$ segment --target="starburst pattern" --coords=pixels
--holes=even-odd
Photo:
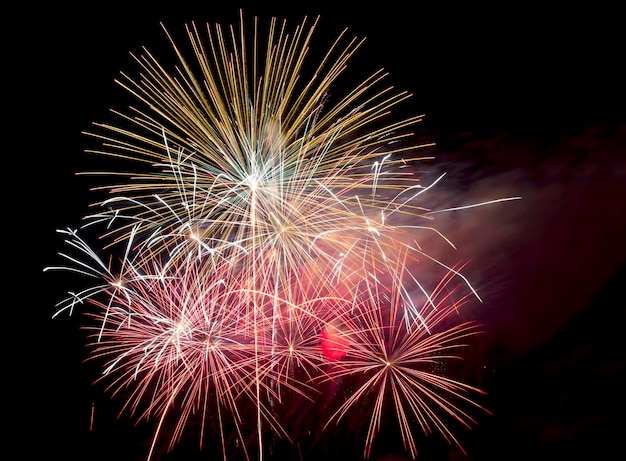
[[[441,362],[461,358],[452,351],[467,345],[463,340],[479,332],[479,325],[472,321],[455,320],[468,296],[455,297],[456,288],[450,287],[452,272],[442,278],[441,282],[419,308],[419,322],[408,320],[404,313],[407,307],[396,285],[387,286],[366,281],[363,288],[367,294],[357,308],[338,320],[341,326],[338,330],[345,356],[334,369],[322,377],[325,381],[346,377],[358,377],[352,381],[352,391],[339,408],[329,419],[326,426],[344,417],[356,407],[371,409],[364,450],[364,458],[370,457],[373,442],[380,429],[385,403],[394,408],[403,442],[414,459],[419,453],[413,437],[415,420],[423,433],[440,432],[448,441],[462,448],[446,422],[446,418],[451,418],[467,427],[476,422],[464,409],[464,405],[479,407],[471,398],[471,394],[482,393],[479,389],[447,377],[438,372],[437,367]]]
[[[430,235],[452,245],[435,227],[426,199],[440,178],[423,185],[414,164],[431,157],[418,155],[432,143],[412,143],[410,130],[423,116],[392,121],[391,110],[411,95],[383,85],[387,73],[378,70],[338,98],[330,97],[331,89],[362,42],[341,33],[320,61],[311,68],[304,66],[317,20],[309,26],[307,18],[290,33],[285,22],[271,21],[264,43],[255,19],[252,40],[247,39],[242,15],[239,29],[208,26],[203,32],[193,23],[185,29],[192,52],[191,61],[164,27],[178,63],[171,72],[146,49],[135,59],[140,68],[139,80],[122,73],[119,83],[137,102],[129,112],[114,111],[119,123],[98,123],[86,134],[102,144],[89,152],[134,165],[133,172],[93,171],[88,173],[117,179],[115,183],[96,187],[108,194],[86,218],[84,227],[98,231],[101,248],[96,250],[73,229],[61,230],[71,251],[60,253],[69,264],[45,269],[73,271],[99,281],[72,293],[58,304],[55,315],[88,305],[91,359],[104,362],[103,380],[112,394],[124,395],[127,411],[141,419],[158,420],[149,459],[171,420],[170,449],[179,442],[191,420],[201,416],[200,443],[216,418],[224,459],[228,459],[232,431],[247,460],[254,457],[243,408],[254,408],[258,459],[264,457],[263,435],[269,432],[293,442],[281,408],[298,399],[317,401],[320,383],[361,377],[356,387],[328,418],[326,430],[363,402],[372,404],[363,457],[369,457],[385,410],[395,412],[406,451],[417,457],[413,420],[426,433],[437,431],[451,443],[459,444],[448,425],[447,417],[469,427],[474,421],[463,405],[479,407],[469,394],[481,392],[428,367],[457,356],[453,352],[478,331],[474,323],[455,319],[467,299],[481,299],[457,265],[448,265],[426,251],[419,236]]]

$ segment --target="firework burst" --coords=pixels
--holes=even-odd
[[[419,453],[413,435],[417,428],[426,435],[438,430],[448,441],[463,449],[446,422],[448,417],[468,427],[476,421],[463,409],[465,405],[481,408],[472,398],[472,394],[482,394],[479,389],[441,375],[439,366],[444,362],[461,358],[452,352],[468,344],[463,341],[479,332],[479,325],[471,321],[463,321],[459,316],[461,307],[470,295],[455,296],[459,287],[450,287],[454,273],[450,272],[440,282],[428,299],[423,298],[417,317],[412,322],[404,313],[408,308],[405,297],[394,283],[390,286],[365,280],[359,290],[365,294],[356,293],[355,299],[362,299],[354,309],[339,318],[335,344],[340,348],[342,359],[320,379],[327,380],[350,379],[350,393],[327,422],[326,426],[343,418],[358,407],[361,414],[370,413],[363,456],[368,459],[375,438],[380,430],[384,412],[389,405],[393,408],[404,445],[414,459]],[[416,303],[412,301],[411,311]]]
[[[149,460],[159,439],[170,436],[169,449],[179,442],[191,419],[200,419],[200,444],[216,419],[224,458],[228,460],[233,428],[235,440],[247,459],[254,457],[250,440],[255,440],[259,460],[264,456],[263,434],[271,433],[293,442],[284,408],[300,398],[316,402],[320,383],[362,377],[355,389],[328,419],[326,429],[374,395],[363,456],[369,457],[388,400],[395,411],[406,450],[416,458],[413,422],[425,433],[439,431],[449,442],[459,444],[445,421],[445,415],[467,426],[474,422],[462,404],[476,405],[466,393],[480,391],[427,368],[431,364],[445,360],[478,329],[471,323],[450,321],[469,297],[480,299],[462,272],[427,253],[417,236],[428,233],[452,245],[433,225],[432,211],[424,204],[436,181],[423,185],[413,164],[430,157],[415,155],[431,143],[411,143],[411,129],[423,116],[391,121],[390,110],[410,96],[383,84],[387,74],[378,70],[334,101],[329,92],[363,41],[347,39],[344,30],[308,75],[302,75],[316,22],[305,20],[292,31],[272,19],[264,42],[255,19],[252,40],[247,38],[242,15],[239,29],[214,26],[202,30],[192,23],[186,27],[191,60],[164,28],[178,62],[171,72],[146,49],[134,59],[141,69],[138,80],[123,73],[117,82],[137,100],[128,113],[114,110],[118,123],[98,123],[86,134],[102,143],[88,152],[132,163],[133,172],[95,171],[84,173],[116,178],[116,183],[95,187],[108,193],[86,217],[84,227],[97,230],[101,248],[94,250],[74,229],[60,230],[72,252],[61,253],[68,264],[45,269],[77,272],[98,282],[71,293],[59,303],[55,315],[87,305],[90,358],[104,363],[103,380],[112,394],[124,395],[125,409],[140,419],[157,419]],[[242,408],[254,408],[255,434],[251,435]],[[426,259],[436,269],[424,275],[420,264]]]

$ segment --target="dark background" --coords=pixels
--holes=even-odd
[[[6,15],[5,93],[7,153],[5,172],[6,228],[9,271],[4,377],[8,386],[10,440],[16,443],[13,459],[145,460],[150,430],[144,423],[135,428],[129,416],[115,417],[119,406],[91,384],[98,370],[82,363],[85,356],[78,318],[51,318],[55,305],[71,287],[43,272],[43,267],[56,263],[60,244],[54,230],[78,225],[91,201],[88,182],[74,175],[88,166],[82,132],[114,107],[122,90],[112,82],[121,70],[133,69],[128,53],[145,45],[156,54],[168,46],[158,22],[175,31],[187,22],[237,24],[240,5],[247,17],[258,16],[262,22],[275,15],[295,26],[305,16],[322,15],[317,35],[334,38],[346,25],[351,33],[368,39],[354,60],[355,72],[387,68],[394,85],[415,95],[403,106],[408,113],[426,113],[420,136],[436,142],[437,168],[448,173],[438,192],[441,204],[456,205],[506,196],[523,196],[523,200],[437,217],[440,229],[460,247],[452,258],[471,261],[467,273],[485,301],[472,312],[485,326],[480,345],[468,362],[486,394],[485,404],[494,415],[482,417],[475,429],[458,433],[467,451],[466,457],[434,436],[421,442],[421,459],[443,460],[602,459],[623,451],[626,377],[624,340],[626,264],[626,101],[623,28],[618,11],[596,3],[563,9],[522,3],[488,7],[395,2],[254,4],[176,1],[159,4],[129,1],[125,2],[25,5]],[[319,450],[303,454],[303,459],[358,459],[359,452],[339,435],[331,436]],[[175,453],[163,459],[218,459],[208,447],[200,453]],[[97,413],[93,432],[88,429],[92,403]],[[390,443],[390,452],[400,453],[400,447]]]

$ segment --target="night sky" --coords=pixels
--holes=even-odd
[[[168,45],[158,22],[180,32],[186,22],[237,24],[239,8],[267,23],[272,15],[298,25],[304,15],[321,17],[316,35],[328,39],[347,27],[353,35],[368,38],[349,67],[355,75],[385,67],[395,88],[408,90],[414,96],[401,107],[409,114],[427,114],[416,134],[436,143],[434,168],[447,173],[438,191],[441,206],[453,206],[501,197],[522,196],[522,200],[437,216],[438,228],[459,247],[449,257],[470,262],[466,272],[484,300],[471,312],[485,327],[478,346],[465,368],[487,393],[482,401],[493,415],[480,415],[477,427],[457,432],[468,455],[441,441],[437,435],[420,440],[421,460],[448,460],[605,459],[622,452],[626,433],[626,348],[624,344],[626,265],[626,73],[623,64],[626,41],[617,11],[588,6],[560,10],[526,4],[490,8],[416,5],[408,10],[403,2],[355,3],[338,2],[256,3],[171,1],[159,7],[133,0],[74,6],[21,7],[23,11],[5,19],[13,29],[5,71],[13,81],[5,89],[6,98],[16,100],[7,135],[17,141],[10,154],[13,165],[5,174],[6,198],[14,212],[5,215],[12,265],[7,310],[13,320],[7,326],[5,380],[10,411],[7,421],[17,445],[17,459],[52,459],[144,461],[151,434],[149,424],[136,425],[126,414],[116,418],[120,405],[92,384],[99,369],[86,363],[79,317],[51,319],[55,305],[71,287],[60,276],[42,273],[45,266],[56,264],[62,246],[55,229],[78,226],[92,200],[89,181],[74,174],[90,166],[83,131],[117,105],[122,90],[112,82],[121,70],[134,69],[128,53],[146,45],[155,55]],[[335,434],[301,460],[359,460],[353,443]],[[161,461],[219,459],[219,453],[183,447]],[[377,460],[400,460],[400,446],[390,444],[389,454],[379,451]],[[90,432],[92,404],[97,418]]]

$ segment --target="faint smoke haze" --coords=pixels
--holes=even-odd
[[[519,200],[433,215],[435,226],[457,246],[457,251],[444,244],[430,251],[448,262],[470,261],[464,272],[483,299],[469,315],[484,323],[491,359],[495,364],[528,351],[546,341],[586,308],[626,260],[625,230],[626,226],[626,154],[626,124],[613,127],[589,126],[581,131],[547,139],[517,138],[507,133],[479,139],[469,135],[441,145],[434,151],[438,160],[432,164],[440,172],[445,171],[446,175],[425,202],[435,210],[505,197],[522,196]],[[431,238],[428,244],[432,246],[436,239]]]

